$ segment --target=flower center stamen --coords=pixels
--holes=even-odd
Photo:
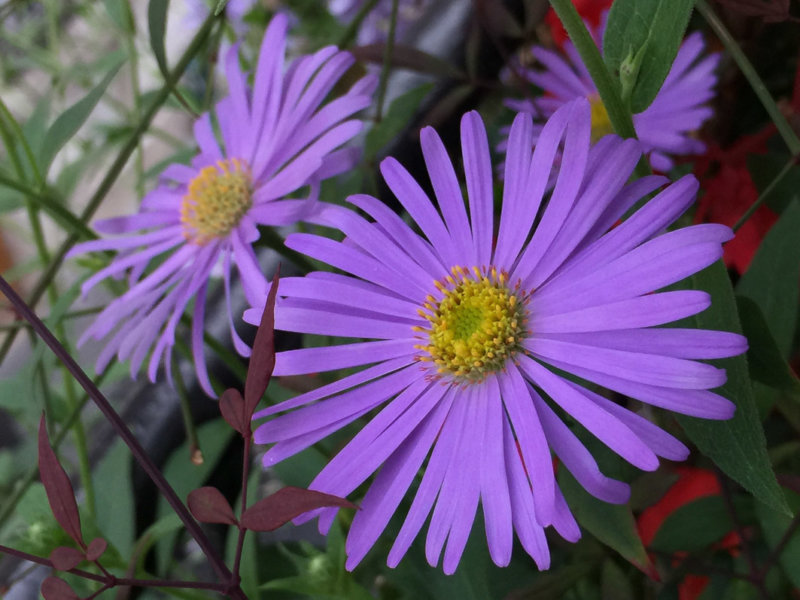
[[[417,360],[434,362],[439,376],[449,376],[459,382],[470,383],[482,381],[489,374],[502,370],[507,360],[522,349],[522,342],[526,335],[526,306],[528,298],[518,283],[512,290],[509,286],[507,274],[493,267],[480,269],[457,266],[452,268],[452,274],[433,284],[444,294],[440,301],[429,295],[419,314],[429,321],[429,328],[415,327],[416,332],[427,333],[427,343],[420,343],[414,347],[422,351]]]
[[[252,179],[249,167],[245,161],[237,159],[226,159],[204,168],[189,184],[187,193],[182,200],[180,210],[181,222],[184,228],[184,236],[189,240],[201,245],[215,239],[224,237],[237,226],[242,217],[252,207]]]
[[[596,93],[589,97],[591,113],[591,140],[593,144],[606,135],[615,133],[609,117],[607,110],[599,96]]]

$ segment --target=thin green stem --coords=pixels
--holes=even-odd
[[[100,183],[79,218],[84,223],[88,222],[116,181],[138,144],[139,139],[149,127],[153,119],[192,60],[196,56],[214,25],[215,17],[210,15],[193,39],[167,80],[151,102],[135,129]],[[60,267],[66,254],[80,238],[73,231],[55,253],[48,267],[38,281],[27,303],[34,307],[39,301]],[[0,364],[4,361],[16,337],[16,332],[12,331],[6,337],[0,351]]]
[[[190,460],[195,464],[199,465],[203,463],[203,456],[197,432],[191,411],[190,403],[186,386],[182,375],[180,371],[180,365],[175,361],[172,366],[173,378],[178,395],[186,436],[189,443]]]
[[[739,45],[725,26],[719,17],[705,0],[697,0],[696,5],[697,9],[708,23],[738,66],[762,104],[793,156],[800,155],[800,139],[784,116],[761,78]]]
[[[126,32],[126,48],[128,56],[131,89],[133,100],[133,118],[138,121],[141,117],[142,110],[141,103],[141,93],[139,79],[138,53],[135,45],[136,25],[130,0],[128,0],[126,4],[128,24],[128,29]],[[134,166],[135,168],[135,186],[137,197],[144,197],[144,164],[142,142],[141,136],[137,142]]]
[[[389,77],[391,70],[391,65],[394,48],[399,0],[392,0],[391,12],[388,35],[384,49],[383,60],[377,96],[377,110],[375,118],[376,123],[381,122],[383,114],[387,86]]]
[[[11,129],[14,135],[22,147],[30,166],[33,177],[36,183],[40,188],[44,188],[46,182],[39,168],[31,148],[19,124],[0,97],[0,111],[2,114],[2,121],[5,121]],[[12,149],[10,145],[8,149],[10,153]],[[13,153],[16,154],[15,148]]]
[[[766,200],[777,186],[796,164],[796,159],[792,157],[763,191],[756,200],[739,219],[732,228],[734,232],[738,231],[749,219]]]
[[[366,17],[374,8],[377,4],[379,0],[369,0],[364,3],[348,26],[340,39],[337,43],[337,46],[344,49],[350,46],[356,38],[361,25]]]
[[[62,317],[64,321],[75,318],[96,314],[102,311],[106,307],[94,307],[90,308],[66,312]],[[31,328],[30,324],[25,321],[18,320],[6,325],[0,325],[0,331],[8,331],[23,328]]]

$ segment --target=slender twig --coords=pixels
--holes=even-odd
[[[222,582],[233,582],[232,574],[197,522],[193,518],[174,490],[155,465],[127,426],[105,397],[45,325],[24,301],[16,293],[6,280],[0,276],[0,289],[8,298],[22,317],[30,322],[38,336],[48,345],[53,352],[66,366],[72,375],[84,389],[118,434],[130,449],[138,463],[154,483],[196,541],[214,569]],[[234,585],[231,594],[237,598],[245,598],[239,587]]]
[[[377,98],[377,110],[375,118],[376,123],[381,122],[383,116],[385,99],[388,81],[391,70],[391,65],[394,48],[399,4],[399,0],[392,0],[392,4],[388,35],[384,49],[382,69],[381,70]]]
[[[192,41],[162,87],[157,93],[134,130],[89,201],[86,207],[79,217],[82,222],[88,222],[102,202],[122,171],[138,144],[139,139],[149,127],[153,119],[205,41],[215,22],[215,17],[210,15]],[[29,306],[34,306],[38,303],[52,279],[60,268],[66,254],[80,238],[73,231],[55,253],[50,264],[38,281],[28,301]],[[16,337],[16,331],[11,331],[0,348],[0,364],[5,359]]]
[[[787,162],[781,170],[762,192],[756,200],[738,220],[732,228],[734,232],[744,225],[756,211],[766,200],[776,187],[791,170],[797,162],[797,158],[793,157]]]
[[[247,499],[250,464],[250,454],[252,439],[252,431],[248,420],[246,430],[243,434],[244,442],[244,449],[242,471],[241,498],[241,516],[243,516],[247,508]],[[245,537],[247,530],[240,522],[233,569],[234,576],[239,577],[240,566]]]
[[[739,45],[727,29],[719,17],[705,0],[697,0],[696,5],[697,9],[708,23],[736,63],[772,120],[792,155],[800,155],[800,139],[784,116],[761,78]]]

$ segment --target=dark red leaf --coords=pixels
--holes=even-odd
[[[64,530],[79,546],[84,547],[81,530],[80,517],[72,486],[66,473],[59,463],[55,453],[50,445],[44,415],[42,415],[40,422],[38,441],[39,463],[40,477],[55,519]]]
[[[74,568],[85,559],[84,553],[81,551],[71,547],[60,546],[55,548],[51,553],[49,558],[55,569],[62,571],[68,571]]]
[[[243,436],[249,436],[250,432],[250,415],[246,415],[245,403],[239,391],[233,387],[224,391],[219,401],[219,406],[222,416],[229,425]]]
[[[272,531],[298,516],[314,509],[325,507],[338,507],[358,509],[358,506],[343,498],[321,492],[289,486],[281,489],[275,493],[261,500],[246,510],[242,517],[242,525],[247,529],[255,531]]]
[[[254,342],[245,384],[245,414],[249,421],[257,405],[266,390],[275,365],[274,336],[274,309],[278,287],[280,264],[274,275],[259,327]]]
[[[94,561],[101,557],[107,548],[107,543],[105,539],[101,538],[94,538],[90,543],[87,548],[86,557],[88,561]]]
[[[66,581],[54,576],[49,576],[42,581],[41,589],[41,593],[45,600],[79,600],[79,597]]]
[[[199,522],[210,523],[236,524],[237,522],[232,509],[226,498],[221,493],[219,490],[213,487],[203,487],[193,491],[189,494],[187,504],[189,509],[192,514]]]

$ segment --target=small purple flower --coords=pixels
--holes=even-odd
[[[230,94],[216,105],[215,114],[222,140],[222,147],[215,136],[210,113],[203,114],[195,123],[194,132],[200,151],[190,165],[172,164],[162,173],[160,185],[144,198],[138,214],[101,221],[95,225],[101,233],[126,235],[78,244],[70,254],[111,250],[119,251],[110,264],[87,279],[81,288],[84,294],[106,278],[127,275],[129,290],[109,303],[79,340],[109,338],[97,361],[98,372],[116,355],[120,360],[130,359],[133,377],[151,349],[147,375],[154,381],[160,361],[164,358],[168,377],[176,326],[194,298],[191,342],[198,379],[206,393],[213,394],[205,363],[202,340],[206,294],[212,272],[221,267],[231,332],[236,350],[247,357],[250,348],[236,335],[229,296],[234,264],[249,303],[263,302],[269,288],[251,245],[259,238],[258,225],[283,226],[305,219],[313,219],[323,206],[315,199],[319,181],[349,167],[352,152],[339,148],[362,129],[361,121],[349,118],[369,104],[375,78],[362,78],[343,96],[320,106],[353,62],[351,55],[332,46],[296,60],[284,74],[287,19],[282,14],[273,18],[263,40],[252,89],[247,86],[245,74],[240,70],[236,47],[228,53],[225,66]],[[305,198],[286,199],[288,195],[305,188],[310,190]]]
[[[670,71],[654,101],[642,112],[633,115],[634,127],[653,168],[666,173],[673,165],[670,156],[698,154],[705,152],[705,144],[691,136],[713,113],[713,109],[705,104],[713,98],[717,78],[715,73],[721,54],[715,52],[701,59],[705,44],[700,32],[694,32],[685,39],[680,48]],[[514,110],[527,112],[543,120],[565,103],[579,97],[588,98],[592,108],[592,139],[596,140],[613,131],[608,115],[595,86],[574,45],[568,40],[564,45],[565,57],[557,52],[540,47],[533,47],[530,54],[544,66],[543,70],[521,69],[523,76],[544,91],[545,95],[534,100],[507,99],[506,104]],[[601,40],[605,27],[603,18],[603,26],[592,32],[595,40]]]
[[[575,541],[581,533],[554,478],[551,451],[590,493],[608,502],[625,503],[630,487],[603,475],[589,452],[553,409],[560,408],[631,464],[646,470],[656,470],[660,457],[682,461],[689,452],[683,444],[636,413],[559,374],[563,372],[652,405],[703,418],[728,419],[735,405],[710,390],[726,382],[725,371],[697,360],[734,356],[746,350],[746,339],[729,332],[659,327],[707,309],[711,298],[701,290],[658,291],[716,262],[732,230],[722,225],[698,225],[663,233],[692,204],[698,183],[689,175],[670,185],[620,225],[613,226],[640,199],[668,183],[666,177],[650,176],[626,183],[641,155],[641,143],[609,135],[590,148],[591,122],[589,101],[580,98],[558,109],[541,130],[534,150],[531,116],[520,113],[511,126],[499,223],[494,221],[492,169],[486,132],[477,112],[466,113],[460,126],[469,213],[452,163],[434,129],[421,130],[422,149],[439,211],[411,175],[392,157],[380,164],[386,183],[419,228],[421,236],[381,202],[367,195],[352,195],[348,201],[372,217],[373,223],[346,209],[331,210],[325,217],[347,236],[343,243],[301,232],[287,237],[286,245],[351,275],[317,272],[281,281],[275,328],[287,331],[378,340],[278,353],[274,374],[292,375],[369,365],[373,366],[260,412],[256,417],[285,413],[259,426],[254,437],[259,444],[273,444],[262,460],[266,467],[296,453],[365,415],[375,415],[317,476],[309,488],[342,496],[350,494],[374,472],[379,471],[356,513],[346,543],[349,570],[359,563],[381,534],[427,458],[426,469],[387,561],[391,567],[399,562],[431,513],[425,550],[430,565],[436,565],[443,550],[445,574],[456,570],[480,502],[492,561],[502,566],[510,561],[513,533],[542,570],[550,566],[544,528],[551,525],[567,540]],[[329,527],[337,511],[325,509],[303,517],[319,515],[321,531]],[[257,322],[261,308],[248,309],[244,320]]]
[[[363,21],[359,30],[358,41],[360,45],[382,42],[387,39],[390,26],[392,7],[392,0],[378,0],[377,4],[373,7]],[[402,41],[410,26],[422,16],[430,0],[400,0],[398,7],[398,14],[395,32],[395,40]],[[348,23],[353,20],[366,3],[367,0],[329,0],[329,8],[331,13],[343,22]]]

